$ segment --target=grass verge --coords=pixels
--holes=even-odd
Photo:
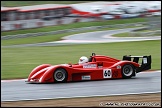
[[[27,78],[32,69],[41,64],[49,63],[54,65],[58,64],[69,63],[77,63],[79,58],[84,55],[85,56],[89,57],[93,51],[97,54],[110,56],[115,58],[122,59],[123,54],[124,55],[152,55],[152,70],[161,69],[161,55],[160,51],[161,47],[161,40],[155,40],[153,41],[149,41],[129,42],[109,43],[94,44],[76,45],[57,46],[45,47],[34,47],[14,48],[1,48],[1,59],[2,57],[1,64],[1,79],[25,78]]]
[[[118,37],[139,37],[143,36],[143,37],[148,35],[141,35],[139,32],[132,34],[128,32],[124,32],[126,33],[115,34],[111,36]],[[157,33],[155,33],[150,35],[148,36],[160,36],[162,34]],[[146,33],[147,33],[147,32],[146,31]],[[139,33],[139,34],[138,35],[138,33]]]
[[[146,22],[146,18],[133,18],[133,20],[131,19],[123,19],[117,20],[119,19],[111,20],[102,21],[86,22],[81,22],[69,24],[65,24],[54,26],[48,26],[39,28],[35,28],[29,29],[21,30],[7,31],[1,32],[1,36],[10,35],[22,34],[29,33],[45,32],[54,31],[66,29],[79,28],[83,27],[98,26],[107,25],[120,24],[131,23],[142,22]]]
[[[7,7],[22,6],[38,5],[45,4],[71,4],[80,3],[93,2],[91,1],[8,1],[10,2],[6,1],[1,1],[1,5]]]
[[[94,30],[89,30],[77,32],[64,33],[53,35],[46,35],[42,36],[34,37],[20,38],[16,39],[2,40],[1,43],[2,46],[12,45],[27,44],[41,43],[46,42],[56,41],[61,40],[62,37],[75,34],[79,33],[83,33],[95,31],[111,30],[117,29],[118,28],[104,28],[100,29]],[[133,28],[135,26],[129,26],[129,28]]]

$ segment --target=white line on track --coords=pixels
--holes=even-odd
[[[48,100],[51,99],[49,100],[62,99],[66,99],[77,98],[81,98],[94,97],[100,97],[113,96],[117,96],[128,95],[132,95],[145,94],[159,93],[161,93],[161,91],[157,91],[153,92],[145,92],[135,93],[131,93],[117,94],[103,95],[98,95],[84,96],[76,96],[68,97],[64,97],[50,98],[46,98],[32,99],[28,99],[14,100],[4,100],[7,101],[11,101],[9,102],[14,101],[21,101],[34,100],[44,100],[44,99]]]
[[[91,94],[93,95],[87,95],[89,96],[85,95],[71,96],[67,96],[63,97],[65,96],[56,97],[50,98],[52,97],[47,98],[49,97],[45,98],[40,98],[38,97],[34,99],[32,98],[28,98],[30,97],[23,99],[11,99],[1,100],[1,102],[4,101],[8,101],[12,102],[17,101],[23,101],[32,100],[36,100],[51,99],[55,99],[53,100],[58,99],[66,99],[70,98],[68,99],[73,98],[83,98],[92,97],[96,97],[94,96],[98,97],[105,96],[103,97],[108,96],[118,96],[127,95],[142,94],[158,93],[162,93],[161,92],[160,90],[156,90],[153,92],[149,92],[151,91],[146,92],[142,92],[142,91],[137,93],[135,92],[129,91],[131,92],[123,93],[115,93],[103,95],[104,94],[99,95],[95,95]],[[1,80],[1,82],[6,83],[16,81],[24,81],[28,79],[15,79],[13,80]],[[150,72],[150,71],[141,72],[141,74],[154,73],[161,72],[161,70],[156,70],[158,71],[154,71]]]
[[[9,82],[20,81],[24,81],[28,79],[14,79],[12,80],[1,80],[1,82]]]

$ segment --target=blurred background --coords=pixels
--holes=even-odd
[[[46,26],[50,26],[63,24],[67,24],[79,22],[83,22],[100,21],[116,19],[138,18],[141,18],[146,17],[144,18],[152,17],[161,16],[161,1],[122,1],[118,2],[116,1],[92,1],[44,1],[11,1],[7,2],[5,1],[1,1],[1,31],[18,30],[20,29],[35,28]],[[155,21],[155,19],[150,18],[149,20],[150,22],[150,19]]]
[[[22,78],[27,78],[32,69],[41,64],[46,64],[73,63],[77,63],[81,55],[90,56],[93,51],[98,54],[111,56],[120,59],[124,55],[128,54],[137,55],[146,55],[151,54],[153,58],[153,64],[152,69],[155,70],[160,69],[161,56],[160,55],[160,44],[161,40],[153,41],[134,42],[116,43],[105,43],[101,44],[97,43],[93,44],[62,45],[52,46],[48,46],[22,47],[21,44],[41,44],[47,42],[53,42],[65,40],[64,36],[67,36],[80,33],[89,32],[118,29],[140,27],[145,27],[137,31],[132,31],[114,35],[120,37],[144,37],[161,36],[161,1],[94,1],[1,1],[1,56],[2,58],[1,79]],[[11,48],[6,46],[13,46],[16,45],[20,45],[20,47],[13,47]]]
[[[16,81],[8,81],[8,79],[26,79],[32,70],[39,65],[44,64],[51,64],[53,65],[69,63],[78,63],[78,61],[81,56],[85,56],[89,57],[92,53],[96,53],[98,55],[105,55],[122,60],[123,55],[135,55],[139,56],[146,55],[151,55],[152,59],[151,70],[161,70],[161,1],[1,1],[1,66],[2,97],[12,99],[21,98],[21,96],[33,97],[36,95],[42,96],[43,93],[53,96],[53,94],[47,94],[49,93],[64,94],[62,90],[63,85],[56,90],[53,85],[29,85],[25,84],[24,80],[18,82]],[[63,106],[62,103],[89,104],[95,102],[90,105],[94,106],[98,106],[99,102],[112,101],[116,100],[117,101],[127,102],[131,101],[142,102],[161,102],[161,92],[152,96],[142,95],[132,96],[132,98],[118,97],[112,97],[115,99],[104,99],[100,101],[93,96],[94,101],[88,100],[91,98],[83,99],[84,101],[79,100],[79,102],[67,101],[67,99],[63,102],[59,100],[59,105]],[[157,90],[156,87],[160,87],[159,77],[151,75],[147,77],[138,77],[137,80],[143,82],[131,82],[134,80],[124,80],[122,83],[120,79],[119,81],[124,91],[124,87],[133,91],[141,91],[144,87],[140,84],[144,83],[148,91],[152,90]],[[11,104],[5,106],[22,106],[25,104],[39,106],[49,105],[54,106],[54,102],[45,104],[45,99],[40,102],[33,101],[33,104],[29,104],[26,100],[23,104],[19,104],[15,101]],[[71,88],[82,90],[88,86],[77,85],[77,87],[69,85]],[[92,84],[92,94],[95,86],[100,89],[104,89],[95,84]],[[85,43],[95,39],[99,42],[93,43]],[[131,41],[123,42],[118,41],[133,38]],[[133,41],[137,38],[141,39],[143,38],[147,38],[147,40]],[[110,42],[110,41],[115,39],[119,42]],[[68,91],[67,85],[64,90]],[[100,84],[104,86],[108,84],[106,81],[106,84]],[[125,81],[130,83],[130,85],[126,84]],[[2,81],[6,79],[6,83],[2,82]],[[103,42],[107,39],[109,42]],[[111,84],[110,88],[114,85],[110,83]],[[96,90],[97,94],[100,91]],[[149,86],[153,84],[156,86]],[[119,90],[117,88],[114,92]],[[76,39],[75,36],[79,36]],[[1,99],[1,105],[3,106]],[[96,105],[94,103],[97,101]]]

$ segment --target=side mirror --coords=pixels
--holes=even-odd
[[[92,56],[95,56],[97,54],[93,53],[92,52]]]

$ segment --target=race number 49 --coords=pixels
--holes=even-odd
[[[103,78],[111,78],[112,77],[112,73],[111,69],[104,69],[103,72]]]

